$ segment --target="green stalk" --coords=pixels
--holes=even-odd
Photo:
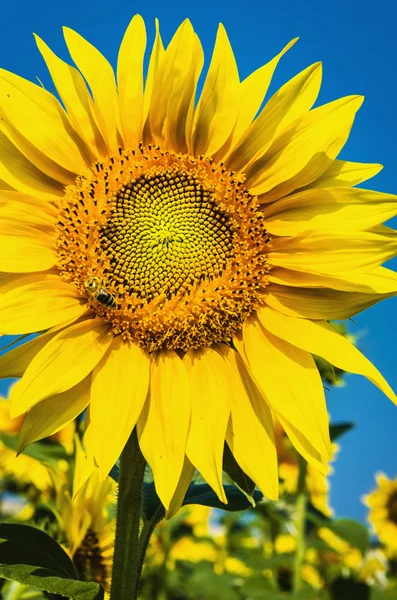
[[[140,535],[139,540],[137,556],[137,568],[139,572],[139,578],[140,578],[144,564],[144,560],[146,552],[150,539],[155,527],[163,517],[155,514],[150,521],[145,521]]]
[[[296,594],[301,589],[302,581],[302,569],[305,551],[305,532],[306,514],[307,498],[305,480],[306,482],[307,465],[306,461],[299,455],[299,474],[296,501],[296,519],[295,523],[297,531],[297,544],[294,564],[293,585],[293,589]]]
[[[146,463],[139,447],[136,430],[134,429],[122,453],[120,460],[120,468],[117,513],[116,531],[111,590],[111,600],[137,600],[143,559],[139,549],[139,539],[141,512],[143,483]]]

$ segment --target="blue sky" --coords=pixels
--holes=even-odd
[[[350,160],[382,163],[385,168],[371,183],[374,189],[397,193],[395,172],[397,128],[396,110],[397,80],[395,76],[395,23],[391,0],[377,0],[376,5],[356,0],[335,0],[331,3],[291,0],[276,3],[247,0],[243,2],[208,0],[197,2],[125,2],[70,0],[66,2],[20,0],[3,4],[1,12],[0,65],[32,80],[37,76],[50,88],[50,81],[40,55],[36,50],[32,32],[37,32],[63,59],[67,57],[61,30],[62,24],[74,28],[100,49],[114,65],[123,32],[133,14],[139,12],[147,22],[150,41],[154,36],[153,17],[159,17],[164,41],[168,42],[175,28],[184,18],[189,17],[202,41],[208,65],[218,22],[224,22],[234,49],[242,78],[267,61],[291,39],[300,35],[300,41],[283,59],[275,77],[270,93],[286,80],[311,63],[323,60],[324,76],[319,102],[327,102],[344,95],[359,93],[367,97],[357,119],[350,139],[340,156]],[[345,387],[328,392],[328,403],[333,421],[350,420],[356,422],[356,429],[344,437],[332,480],[331,501],[338,515],[364,519],[367,510],[360,504],[360,496],[372,489],[375,471],[383,470],[390,476],[397,476],[396,430],[397,426],[397,408],[367,381],[355,376],[348,376]],[[397,391],[397,373],[395,351],[397,300],[392,298],[356,317],[349,327],[350,332],[360,334],[359,347],[377,366]],[[389,265],[397,268],[397,259]]]

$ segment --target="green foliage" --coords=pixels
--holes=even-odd
[[[65,598],[72,600],[103,600],[104,596],[103,590],[97,583],[91,582],[83,582],[62,577],[58,572],[33,565],[21,564],[14,564],[0,566],[0,577],[9,580],[15,581],[28,586],[34,589],[41,590],[54,594],[58,597]]]
[[[330,425],[330,437],[332,441],[334,441],[355,427],[355,424],[351,422],[342,422],[344,423],[339,423]]]
[[[73,564],[69,557],[60,545],[51,537],[44,532],[34,527],[22,524],[0,523],[0,564],[5,565],[11,565],[15,563],[27,564],[31,564],[58,572],[61,576],[76,579],[77,574]]]
[[[208,484],[202,484],[192,483],[189,487],[182,505],[194,504],[211,507],[233,512],[246,509],[253,504],[247,497],[247,495],[240,491],[235,485],[227,484],[224,486],[228,504],[223,504],[212,489]],[[145,519],[149,521],[155,518],[158,520],[165,516],[165,512],[156,493],[154,483],[152,482],[145,482],[144,487],[142,513]],[[256,489],[252,495],[253,502],[259,502],[264,496]]]
[[[185,600],[193,598],[195,600],[220,600],[220,598],[226,598],[229,600],[240,600],[241,596],[238,591],[239,586],[235,576],[228,574],[215,575],[211,563],[203,561],[197,565],[185,563],[179,563],[177,571],[172,572],[168,582],[169,597],[175,597],[179,600]]]
[[[370,538],[368,530],[366,526],[356,521],[348,519],[336,519],[327,523],[327,527],[344,540],[348,542],[351,546],[360,550],[363,555],[369,550],[370,544]]]
[[[74,600],[102,600],[104,596],[102,588],[96,583],[79,581],[74,565],[66,553],[56,541],[44,532],[36,528],[21,524],[0,523],[0,577],[27,585],[35,589],[44,591]]]
[[[238,464],[230,450],[229,446],[225,443],[223,458],[223,471],[229,476],[232,481],[244,494],[252,505],[255,506],[255,502],[253,496],[255,488],[255,484],[241,468]]]
[[[64,460],[68,461],[69,457],[64,447],[60,444],[52,442],[51,443],[41,442],[36,442],[29,444],[22,453],[42,463],[55,467],[60,460]],[[18,438],[14,436],[10,436],[5,433],[0,434],[0,439],[8,448],[17,452],[18,448]]]

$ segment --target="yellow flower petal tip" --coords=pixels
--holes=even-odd
[[[376,175],[381,166],[338,160],[364,97],[351,95],[315,108],[323,70],[319,62],[301,71],[263,103],[278,63],[299,38],[295,38],[242,82],[225,26],[219,25],[212,57],[201,88],[198,83],[204,63],[203,49],[190,21],[186,18],[165,49],[157,20],[154,46],[147,50],[146,27],[141,15],[134,15],[120,45],[116,75],[109,61],[78,33],[65,26],[64,34],[73,65],[58,58],[38,35],[35,39],[58,94],[1,69],[0,198],[0,331],[13,335],[41,334],[0,356],[0,376],[22,378],[12,400],[12,416],[25,415],[19,451],[32,441],[53,434],[88,408],[85,442],[86,461],[76,477],[77,490],[96,477],[102,481],[117,460],[134,427],[168,516],[177,512],[196,469],[225,503],[222,475],[225,442],[240,467],[269,498],[278,497],[278,472],[273,420],[275,414],[295,447],[313,467],[325,472],[330,453],[327,413],[322,382],[312,355],[318,355],[345,370],[364,375],[396,402],[396,396],[373,365],[349,342],[330,329],[328,320],[346,318],[397,292],[396,276],[380,265],[397,254],[396,234],[381,224],[397,214],[397,200],[391,195],[355,187]],[[145,74],[146,53],[151,54]]]
[[[368,520],[379,539],[385,546],[386,552],[393,557],[397,556],[397,478],[389,479],[383,472],[376,475],[377,488],[363,498],[363,502],[369,507]]]

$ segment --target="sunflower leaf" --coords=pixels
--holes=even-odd
[[[52,538],[41,530],[24,524],[0,523],[0,565],[27,564],[33,564],[37,567],[42,567],[51,570],[59,576],[77,579],[78,576],[73,564],[69,557],[60,545]]]
[[[255,484],[241,468],[235,459],[228,445],[224,444],[223,463],[223,470],[238,488],[247,498],[251,505],[255,506],[255,502],[252,496],[255,489]]]
[[[335,533],[339,537],[348,542],[352,546],[360,550],[363,555],[366,553],[370,545],[370,535],[368,529],[362,524],[356,521],[348,519],[336,519],[326,524],[326,527]]]
[[[104,596],[104,592],[100,585],[94,582],[85,582],[61,577],[58,573],[49,569],[31,565],[24,564],[0,565],[0,577],[4,579],[15,581],[22,584],[27,585],[35,589],[45,591],[72,600],[103,600]]]
[[[330,437],[332,441],[333,441],[340,437],[355,427],[355,424],[351,422],[341,422],[343,423],[339,423],[330,425]]]
[[[46,464],[56,466],[59,460],[68,460],[69,458],[64,447],[60,444],[53,442],[49,443],[45,442],[35,442],[28,445],[21,454],[27,455],[34,459]],[[17,452],[18,448],[18,438],[15,436],[10,436],[3,433],[0,435],[0,439],[8,448]]]
[[[200,484],[192,483],[189,487],[182,505],[196,504],[220,509],[231,512],[244,510],[252,506],[252,502],[248,500],[247,495],[238,489],[235,485],[229,484],[224,485],[225,493],[229,504],[225,504],[219,500],[216,494],[208,484]],[[145,520],[149,521],[155,516],[156,520],[164,516],[165,512],[157,495],[155,489],[153,482],[144,483],[143,495],[142,512]],[[252,494],[252,498],[255,503],[259,502],[263,497],[262,493],[255,489]]]
[[[231,512],[244,510],[251,507],[252,503],[247,498],[236,486],[229,484],[224,485],[225,493],[229,504],[225,504],[219,500],[212,488],[207,484],[191,484],[186,494],[183,505],[192,504],[198,504],[220,509]],[[262,493],[258,490],[254,490],[252,496],[255,503],[259,502],[263,497]]]

